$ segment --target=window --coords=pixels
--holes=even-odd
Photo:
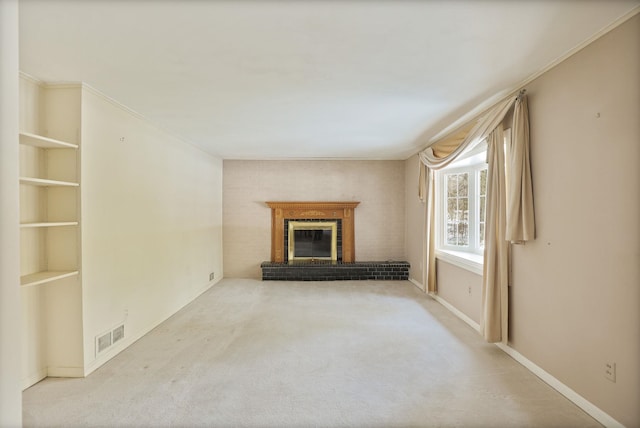
[[[447,249],[477,253],[482,254],[484,247],[487,167],[485,163],[461,169],[441,171],[442,179],[442,220],[441,224],[444,231],[442,238],[441,247]]]
[[[436,255],[440,258],[455,263],[460,262],[467,268],[481,273],[485,238],[486,194],[487,175],[486,152],[486,144],[481,144],[461,159],[456,161],[446,168],[437,172],[436,177],[436,234],[437,238]]]

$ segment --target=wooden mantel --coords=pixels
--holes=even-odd
[[[342,261],[346,263],[355,262],[354,208],[361,202],[347,201],[349,202],[265,202],[271,209],[272,224],[271,231],[271,262],[284,262],[284,219],[342,219]]]

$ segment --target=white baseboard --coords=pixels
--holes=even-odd
[[[419,289],[424,292],[426,290],[423,284],[412,278],[407,279],[412,283]]]
[[[75,378],[80,377],[84,377],[84,371],[82,367],[47,367],[47,376],[50,377]]]
[[[30,387],[44,379],[47,375],[47,368],[42,368],[32,373],[25,378],[23,378],[22,385],[23,385],[22,390],[25,390]]]
[[[606,427],[617,428],[624,428],[624,425],[619,422],[577,393],[553,376],[508,345],[501,343],[495,343],[499,348],[525,367],[542,380],[557,391],[575,404],[595,419]]]
[[[442,305],[459,318],[480,334],[480,325],[473,320],[465,314],[456,308],[448,302],[437,295],[430,292],[430,296],[435,300]]]
[[[511,347],[503,343],[496,343],[495,345],[546,383],[606,427],[611,428],[624,428],[624,425],[619,422],[596,406],[574,391],[566,385]],[[429,295],[455,315],[470,326],[476,331],[480,332],[480,327],[477,323],[446,301],[438,296],[430,293]]]

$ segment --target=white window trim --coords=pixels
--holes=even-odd
[[[475,253],[438,249],[435,253],[436,259],[440,260],[461,268],[479,275],[483,275],[483,268],[484,256]]]
[[[435,185],[437,190],[436,195],[435,217],[436,225],[436,238],[437,240],[435,254],[435,258],[479,275],[483,275],[484,254],[470,251],[459,251],[445,246],[444,241],[443,212],[443,206],[445,198],[442,176],[445,173],[454,173],[469,169],[478,170],[485,167],[482,153],[486,152],[486,143],[481,143],[459,160],[435,175],[436,180]],[[470,232],[470,239],[473,238]],[[473,239],[477,239],[474,235]]]

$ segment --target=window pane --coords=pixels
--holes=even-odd
[[[456,227],[454,223],[448,223],[447,226],[447,244],[452,245],[456,245],[457,242],[456,237]]]
[[[461,173],[463,174],[458,174],[458,196],[467,196],[468,194],[468,173]]]
[[[457,207],[457,199],[455,198],[449,198],[448,201],[447,222],[452,222],[456,221],[457,217],[456,215]]]
[[[447,181],[447,193],[448,197],[453,197],[457,196],[457,175],[453,174],[449,175],[446,175]]]
[[[488,170],[484,169],[480,171],[480,195],[486,195],[486,185],[487,175],[487,171]]]
[[[469,201],[468,197],[469,173],[460,173],[458,174],[450,174],[446,176],[447,182],[447,191],[448,195],[447,200],[447,245],[458,246],[467,246],[469,238]]]
[[[464,222],[462,222],[458,224],[458,246],[467,246],[468,244],[468,237],[469,239],[468,230],[468,223]]]
[[[485,241],[485,224],[480,224],[480,242],[479,242],[481,247],[484,247]]]
[[[461,219],[468,218],[468,198],[459,198],[458,201],[458,208],[460,212],[460,217]]]
[[[484,222],[486,217],[485,216],[486,197],[485,196],[481,196],[479,199],[479,220],[480,222]]]

